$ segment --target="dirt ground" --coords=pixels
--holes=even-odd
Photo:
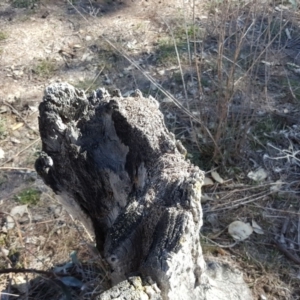
[[[47,271],[56,268],[70,276],[63,283],[71,289],[70,293],[63,290],[53,294],[61,284],[49,274],[23,273],[1,274],[0,279],[1,299],[42,299],[72,299],[91,299],[107,287],[106,269],[95,250],[93,242],[80,223],[73,219],[55,199],[53,194],[36,175],[34,163],[41,150],[38,128],[38,105],[42,101],[44,88],[55,81],[65,81],[88,92],[102,85],[109,90],[120,89],[123,95],[128,95],[136,89],[159,100],[168,126],[188,148],[188,158],[205,170],[212,181],[203,190],[204,225],[201,234],[205,256],[217,256],[222,260],[234,262],[245,273],[245,279],[253,291],[254,299],[300,299],[300,207],[299,203],[300,141],[300,129],[299,39],[291,46],[279,51],[277,45],[268,52],[269,56],[259,57],[259,67],[252,87],[255,91],[255,98],[246,93],[244,79],[238,82],[229,114],[241,117],[241,101],[245,110],[256,111],[242,124],[237,122],[234,128],[247,128],[234,140],[247,137],[238,157],[228,159],[223,167],[213,161],[207,163],[205,154],[199,156],[198,146],[204,138],[197,126],[190,127],[191,117],[181,112],[164,91],[171,93],[193,116],[197,116],[199,86],[194,81],[196,72],[191,60],[188,43],[193,48],[199,41],[183,42],[185,36],[194,25],[184,26],[185,20],[192,20],[210,32],[206,39],[207,45],[199,55],[203,61],[201,81],[205,100],[200,110],[207,111],[207,123],[210,127],[214,115],[210,105],[220,96],[213,71],[217,62],[218,45],[213,28],[205,25],[214,8],[208,2],[169,0],[118,1],[2,0],[0,6],[0,216],[1,223],[0,242],[0,269],[21,268]],[[228,225],[236,220],[259,225],[250,237],[231,247],[233,239],[228,232]],[[291,19],[288,33],[300,37],[299,7]],[[269,6],[274,16],[288,14],[292,4]],[[241,51],[237,69],[242,69],[251,53],[246,48]],[[224,51],[225,61],[233,59]],[[174,49],[177,41],[179,55]],[[182,82],[181,74],[186,82],[186,87]]]

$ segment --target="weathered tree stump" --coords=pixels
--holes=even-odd
[[[103,89],[99,89],[87,97],[84,92],[64,83],[57,83],[46,88],[43,101],[40,105],[39,127],[42,140],[42,152],[36,163],[36,170],[74,216],[80,219],[95,236],[98,249],[111,267],[112,288],[101,295],[100,299],[251,299],[251,294],[243,280],[240,273],[227,266],[214,262],[205,264],[198,236],[202,225],[201,190],[204,176],[202,171],[184,158],[185,150],[182,146],[167,129],[157,103],[154,98],[144,98],[138,90],[133,97],[123,98],[117,90],[112,96]]]

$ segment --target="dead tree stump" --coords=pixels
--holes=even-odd
[[[117,90],[112,96],[104,89],[98,89],[88,97],[83,92],[66,83],[56,83],[46,88],[43,101],[40,105],[39,129],[42,140],[42,152],[36,163],[36,171],[52,189],[71,213],[82,221],[95,236],[98,249],[111,267],[112,288],[101,295],[100,299],[251,299],[251,294],[239,273],[228,266],[214,262],[205,264],[198,236],[202,225],[201,191],[204,175],[202,171],[185,159],[185,150],[182,146],[166,128],[162,114],[159,110],[157,101],[152,98],[146,98],[138,91],[131,97],[123,98]]]

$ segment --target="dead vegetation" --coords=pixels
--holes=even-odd
[[[202,232],[203,246],[207,255],[219,256],[221,260],[234,259],[245,272],[256,299],[299,299],[300,228],[299,213],[299,166],[300,40],[300,11],[296,1],[188,1],[183,5],[182,1],[152,3],[142,2],[133,6],[128,2],[112,3],[108,1],[66,1],[62,7],[54,1],[13,0],[0,4],[0,11],[4,17],[0,33],[1,80],[0,99],[6,101],[12,108],[3,103],[0,108],[0,157],[1,213],[2,227],[6,227],[6,216],[15,207],[27,204],[29,213],[17,217],[16,227],[6,232],[3,228],[0,236],[1,268],[20,267],[52,271],[34,280],[32,273],[1,275],[1,293],[19,295],[26,299],[40,299],[40,293],[61,287],[55,299],[72,292],[82,299],[90,299],[107,285],[105,267],[96,265],[101,261],[85,240],[84,246],[80,244],[84,239],[80,228],[63,212],[59,217],[55,214],[58,204],[48,198],[42,184],[34,177],[33,164],[40,147],[37,133],[37,104],[41,101],[43,88],[50,81],[65,80],[85,90],[91,90],[103,85],[112,90],[118,87],[125,96],[138,88],[146,95],[152,95],[159,101],[168,126],[188,149],[187,157],[207,172],[207,177],[212,178],[212,185],[205,186],[203,192],[204,227]],[[229,247],[234,241],[227,231],[228,225],[235,220],[252,223],[252,219],[262,228],[263,234],[254,233],[247,239]],[[63,281],[53,268],[57,265],[72,278],[71,282]],[[34,189],[40,193],[43,200],[33,203],[28,198]],[[212,171],[217,171],[222,180],[216,181],[211,177]],[[18,278],[23,281],[23,289],[13,287]],[[69,255],[75,248],[79,253],[69,262]],[[263,177],[254,177],[263,169]],[[27,199],[20,203],[18,197]],[[34,236],[40,241],[32,242]],[[34,221],[35,215],[41,218]]]

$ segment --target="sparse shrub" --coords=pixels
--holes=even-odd
[[[33,8],[34,4],[38,3],[40,1],[38,0],[13,0],[12,3],[13,6],[17,8]]]
[[[51,75],[55,72],[56,68],[54,62],[50,60],[44,59],[37,64],[33,70],[38,76],[42,77],[46,77]]]
[[[2,31],[0,31],[0,41],[2,41],[8,38],[8,34]]]
[[[23,191],[16,196],[16,200],[20,202],[22,204],[35,205],[39,202],[40,198],[40,197],[41,192],[33,188],[30,188]]]
[[[197,143],[200,156],[206,157],[210,156],[213,162],[224,166],[236,160],[248,142],[247,133],[251,125],[255,123],[257,118],[257,109],[264,101],[266,104],[277,76],[276,71],[281,74],[288,71],[284,64],[276,61],[280,58],[279,53],[283,54],[287,41],[287,31],[296,36],[300,33],[300,28],[293,23],[292,18],[286,19],[282,14],[275,12],[270,14],[270,8],[275,4],[271,1],[263,4],[255,1],[246,5],[238,1],[212,1],[209,5],[207,18],[200,23],[196,23],[188,29],[186,34],[189,41],[193,40],[191,48],[194,63],[193,66],[198,78],[199,100],[190,101],[189,108],[192,112],[198,111],[200,118],[194,117],[194,124],[201,124],[200,137]],[[294,99],[298,98],[298,89],[293,80],[295,76],[289,73],[289,87]],[[208,149],[209,153],[203,153]],[[259,105],[255,104],[259,100]],[[285,81],[280,79],[281,83]]]
[[[176,53],[174,47],[174,45],[171,39],[167,39],[163,38],[165,39],[160,39],[158,45],[158,52],[157,57],[158,55],[158,61],[161,63],[175,63],[177,62]]]
[[[7,133],[7,131],[5,123],[6,123],[5,119],[4,119],[0,117],[0,139],[2,139],[6,137]]]

